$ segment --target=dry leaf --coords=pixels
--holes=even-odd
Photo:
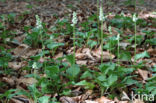
[[[37,53],[41,51],[41,49],[36,49],[31,48],[27,49],[27,53],[26,51],[22,56],[24,58],[28,58],[28,57],[36,55]]]
[[[3,81],[7,83],[12,86],[15,85],[15,79],[17,78],[11,78],[3,77],[2,80]]]
[[[113,101],[103,96],[95,101],[99,102],[97,103],[115,103],[115,101]]]
[[[66,96],[60,98],[61,103],[78,103],[75,101],[73,101],[75,100],[69,97],[64,97]]]
[[[27,62],[25,61],[21,62],[10,62],[8,63],[8,67],[13,69],[16,70],[17,70],[27,65]]]
[[[135,103],[144,103],[142,100],[136,99],[132,102]]]
[[[11,98],[8,103],[24,103],[22,101],[12,98]]]
[[[138,73],[139,73],[143,80],[147,80],[148,78],[148,76],[149,72],[145,70],[139,69],[138,68]]]
[[[17,57],[22,55],[28,51],[29,47],[29,46],[25,44],[22,44],[20,45],[13,50],[14,55],[17,56]]]
[[[85,53],[88,57],[89,58],[92,60],[96,60],[95,59],[91,54],[91,50],[88,48],[84,48],[82,51],[82,53]]]
[[[95,56],[99,61],[101,58],[102,54],[101,49],[101,45],[99,48],[93,51],[92,52],[93,56]],[[112,58],[112,60],[115,56],[109,53],[110,52],[103,51],[103,60],[106,61]]]
[[[79,60],[75,62],[79,65],[86,65],[87,64],[87,60]]]
[[[18,84],[22,84],[21,83],[27,86],[30,85],[35,84],[33,83],[37,83],[37,80],[33,78],[26,78],[22,77],[18,79],[17,82]]]
[[[85,100],[86,103],[97,103],[99,102],[89,100]]]
[[[26,35],[20,35],[22,36],[18,36],[13,39],[17,41],[17,44],[22,44],[24,39],[25,39]]]
[[[86,54],[82,53],[77,53],[75,54],[76,58],[76,59],[80,59],[80,60],[88,58],[86,56]]]
[[[56,60],[58,58],[63,57],[63,52],[61,52],[57,54],[52,58]]]

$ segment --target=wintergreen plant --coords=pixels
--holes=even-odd
[[[75,55],[76,49],[75,42],[76,36],[75,32],[76,34],[75,29],[75,25],[76,25],[78,21],[77,17],[77,13],[75,12],[73,12],[73,15],[72,22],[71,26],[73,26],[73,41],[74,51],[73,55],[74,59],[74,65],[75,63]]]
[[[100,6],[99,21],[100,19],[101,25],[101,64],[103,61],[103,30],[104,24],[103,23],[105,19],[105,16],[104,15],[102,6]]]
[[[47,37],[46,32],[45,34],[45,29],[43,28],[42,23],[38,15],[34,16],[36,17],[36,25],[33,29],[32,27],[32,32],[30,32],[27,30],[26,29],[27,34],[25,40],[23,41],[27,44],[32,46],[33,47],[39,47],[41,43],[42,49],[44,47],[43,42],[44,42],[43,39]]]
[[[39,17],[38,15],[34,16],[36,17],[36,27],[41,35],[40,34],[41,38],[42,48],[44,47],[43,40],[42,30],[43,30],[42,22]]]

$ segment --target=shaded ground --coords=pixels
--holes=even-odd
[[[16,18],[14,23],[9,23],[11,22],[6,23],[7,29],[13,30],[16,31],[15,38],[16,39],[21,43],[23,43],[19,41],[22,41],[24,37],[21,37],[25,32],[23,27],[26,25],[30,25],[35,27],[36,22],[35,15],[38,14],[42,20],[46,25],[49,28],[55,24],[55,23],[58,19],[62,20],[64,18],[71,18],[71,15],[74,10],[78,13],[79,21],[84,21],[88,18],[87,17],[97,12],[96,7],[96,0],[45,0],[41,1],[21,0],[7,0],[6,2],[0,3],[0,14],[8,14],[13,13],[17,14]],[[15,61],[11,61],[10,65],[9,63],[10,68],[14,68],[16,72],[14,78],[12,76],[10,77],[6,75],[1,76],[3,77],[0,81],[2,80],[8,83],[12,88],[16,87],[16,83],[18,84],[22,83],[22,87],[20,84],[21,87],[26,88],[24,84],[30,83],[30,84],[35,82],[34,79],[26,80],[28,79],[22,77],[27,74],[20,70],[21,67],[23,67],[28,64],[26,61],[26,63],[22,61],[24,57],[24,59],[30,59],[29,57],[33,55],[35,55],[41,51],[41,48],[33,49],[35,48],[28,48],[27,45],[22,44],[22,45],[18,44],[14,45],[14,44],[10,45],[7,45],[6,48],[16,48],[13,51],[14,56],[16,56],[20,58],[15,58]],[[127,6],[123,5],[121,2],[126,0],[112,0],[112,2],[108,2],[108,0],[105,0],[104,4],[104,12],[107,13],[118,14],[122,12],[126,14],[134,13],[134,6],[131,5]],[[86,64],[90,66],[90,64],[97,65],[95,64],[100,62],[95,59],[96,58],[92,58],[97,56],[100,61],[100,59],[99,48],[93,51],[87,48],[81,48],[77,49],[78,59],[82,57],[91,59],[92,60],[79,61],[80,64]],[[149,0],[141,6],[137,5],[137,12],[139,12],[140,16],[144,16],[145,18],[151,16],[156,16],[149,13],[151,11],[155,11],[156,9],[156,5],[155,7],[156,1],[154,0]],[[152,57],[144,60],[147,61],[147,67],[151,66],[152,68],[155,64],[155,52],[154,47],[150,46],[152,47],[142,48],[140,44],[139,47],[137,51],[138,53],[144,50],[145,48],[150,54],[151,56]],[[62,52],[57,54],[56,57],[62,56],[63,55],[62,51],[65,52],[67,54],[71,54],[72,49],[70,45],[67,46],[69,47],[65,47],[65,50],[63,51],[64,48],[60,48],[59,47],[59,52]],[[146,78],[151,77],[147,75],[152,75],[146,70],[144,71],[140,70],[135,74],[139,73],[143,75],[140,76]],[[67,39],[63,37],[58,38],[62,43],[62,41],[67,42],[69,44],[73,44],[71,40],[68,35],[67,41],[64,41]],[[156,31],[155,26],[152,26],[148,25],[148,26],[143,28],[143,29],[148,30]],[[127,30],[125,30],[125,35],[133,34],[133,31]],[[141,35],[140,29],[142,29],[141,27],[137,30],[138,34],[136,35]],[[83,92],[83,90],[81,91],[79,87],[76,92]],[[110,57],[108,53],[106,51],[106,57]],[[97,97],[93,95],[90,99],[93,99]],[[97,69],[92,66],[88,69]],[[6,91],[0,88],[1,93]],[[151,23],[150,19],[147,19],[148,24],[150,21]],[[113,62],[117,62],[116,58],[115,60],[114,58]],[[22,19],[17,18],[22,16]],[[52,31],[47,31],[51,34]],[[86,95],[88,93],[82,93],[83,95],[85,94]],[[9,86],[5,88],[8,90]],[[134,50],[130,51],[134,53]],[[128,65],[126,64],[122,63],[124,64],[122,65]],[[98,94],[99,95],[98,91],[96,95]],[[15,80],[16,82],[15,84],[14,82]],[[108,31],[105,32],[108,33]],[[98,89],[100,88],[95,88]],[[67,102],[70,103],[72,102]]]

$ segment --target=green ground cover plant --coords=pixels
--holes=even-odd
[[[55,22],[55,26],[50,28],[50,34],[45,22],[41,20],[39,15],[35,15],[35,26],[28,26],[24,25],[24,33],[25,37],[22,43],[28,45],[32,49],[39,49],[41,50],[34,55],[26,58],[22,57],[14,56],[13,48],[9,47],[9,49],[4,45],[16,45],[11,43],[15,38],[13,30],[7,29],[7,25],[4,23],[14,24],[15,22],[16,15],[11,14],[7,15],[2,15],[0,19],[0,76],[6,76],[10,77],[16,75],[17,70],[13,70],[9,65],[10,62],[17,61],[26,61],[28,65],[22,66],[20,71],[25,71],[24,78],[33,78],[35,82],[27,86],[26,90],[12,87],[10,88],[2,94],[0,93],[0,102],[5,103],[9,103],[10,100],[16,96],[24,95],[35,103],[61,103],[59,99],[63,96],[70,96],[74,98],[73,89],[79,87],[84,92],[91,90],[95,93],[97,97],[106,96],[113,100],[115,97],[120,98],[120,94],[124,91],[128,92],[133,90],[135,93],[150,94],[156,95],[156,66],[147,66],[147,61],[153,58],[148,49],[153,47],[156,45],[155,38],[155,32],[148,30],[139,30],[145,35],[138,35],[138,28],[143,28],[150,25],[147,21],[138,17],[137,13],[132,14],[132,16],[125,16],[122,12],[121,14],[117,14],[111,19],[109,19],[109,14],[104,13],[102,4],[103,0],[97,0],[97,13],[89,16],[85,21],[79,23],[79,15],[76,11],[71,14],[72,16],[67,18],[59,19]],[[90,54],[86,51],[85,53],[90,56],[84,59],[94,58],[95,54],[100,54],[100,61],[99,63],[98,58],[92,59],[93,65],[86,63],[82,65],[78,64],[78,54],[86,47],[88,51],[92,51]],[[139,69],[143,70],[150,71],[146,74],[151,75],[144,80],[137,80],[141,77],[137,74]],[[8,84],[0,80],[0,88],[4,88]],[[110,54],[114,55],[114,57],[108,55],[108,60],[105,60],[105,51]],[[131,31],[128,35],[124,32],[129,29]],[[97,50],[98,47],[101,50],[95,53],[93,51]],[[62,55],[55,58],[61,51]],[[132,4],[134,3],[128,0],[126,3],[130,3]],[[81,58],[86,57],[83,54]],[[58,38],[64,39],[59,41]],[[71,50],[69,53],[66,51]],[[19,77],[22,75],[21,73]]]

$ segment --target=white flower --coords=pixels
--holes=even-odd
[[[112,33],[112,29],[110,25],[108,28],[108,30],[110,33],[111,35]]]
[[[101,5],[100,9],[99,18],[100,21],[104,21],[105,19],[103,12],[103,9]]]
[[[120,35],[119,32],[116,39],[119,40],[120,39]]]
[[[73,12],[73,15],[72,24],[70,25],[75,26],[73,25],[77,24],[78,20],[77,17],[77,13],[75,12]]]
[[[42,23],[38,15],[34,16],[36,17],[36,28],[40,29],[44,28],[42,26]]]
[[[35,61],[32,66],[33,69],[37,69],[38,67],[37,68],[37,63]]]
[[[136,22],[138,18],[137,19],[136,14],[137,13],[133,14],[133,22]]]

